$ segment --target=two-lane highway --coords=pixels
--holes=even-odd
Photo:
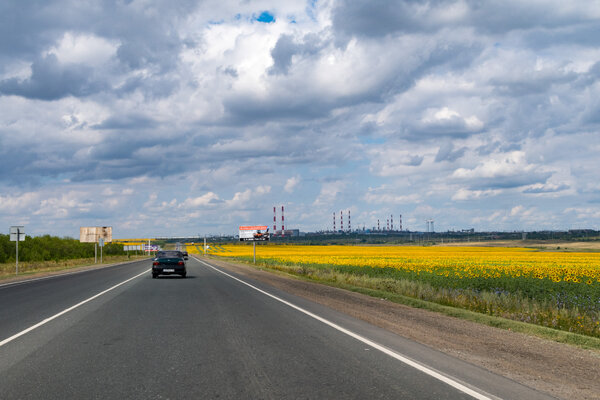
[[[0,391],[2,399],[128,398],[151,399],[210,398],[295,399],[370,398],[403,399],[546,398],[541,394],[346,316],[256,282],[247,281],[193,258],[188,261],[188,278],[170,277],[150,278],[150,261],[140,262],[16,285],[0,286],[0,352]],[[19,336],[14,336],[61,312],[57,317]]]

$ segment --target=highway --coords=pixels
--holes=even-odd
[[[15,284],[0,284],[0,398],[5,399],[67,399],[71,398],[132,399],[448,399],[549,399],[545,395],[489,372],[325,307],[280,291],[265,284],[242,278],[212,265],[209,260],[189,258],[188,278],[168,277],[152,279],[149,270],[152,263],[147,260]]]

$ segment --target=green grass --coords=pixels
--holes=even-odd
[[[41,273],[61,271],[86,266],[95,266],[105,265],[139,259],[148,257],[144,255],[141,255],[128,257],[127,255],[121,255],[117,256],[107,256],[103,257],[103,264],[99,264],[99,257],[96,265],[93,258],[76,259],[57,261],[50,261],[28,262],[19,263],[19,272],[18,276],[29,276]],[[16,267],[15,263],[4,263],[0,265],[0,280],[16,277]]]

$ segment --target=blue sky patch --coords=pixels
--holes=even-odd
[[[275,22],[275,18],[274,15],[267,11],[264,11],[255,19],[259,22],[266,23],[270,23]]]

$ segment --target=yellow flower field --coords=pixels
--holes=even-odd
[[[307,275],[315,279],[331,280],[400,294],[425,300],[555,328],[600,337],[600,253],[582,252],[556,252],[522,248],[477,247],[369,246],[312,246],[261,244],[256,246],[257,263],[264,266]],[[216,245],[211,245],[210,254],[218,256],[252,261],[253,245],[243,244]]]
[[[514,278],[529,277],[539,279],[548,279],[554,282],[567,282],[584,283],[589,285],[600,283],[600,253],[591,253],[543,252],[531,249],[518,248],[468,247],[379,246],[312,246],[290,245],[257,246],[257,258],[262,261],[266,260],[288,264],[336,265],[365,267],[392,268],[418,274],[426,273],[448,277],[465,278],[495,278],[510,277]],[[211,254],[228,257],[252,257],[252,246],[244,245],[226,245],[215,249]]]

